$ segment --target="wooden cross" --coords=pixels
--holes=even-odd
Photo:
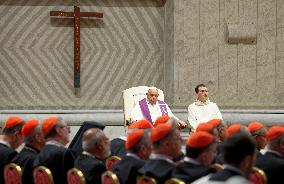
[[[90,17],[103,18],[103,13],[93,12],[80,12],[80,8],[76,6],[74,6],[74,12],[54,11],[50,11],[50,16],[69,17],[75,18],[74,19],[74,82],[75,94],[78,98],[80,95],[80,18],[83,17]]]

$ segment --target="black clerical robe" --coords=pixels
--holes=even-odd
[[[22,170],[22,184],[33,184],[33,176],[32,171],[33,173],[33,163],[35,159],[39,152],[39,150],[30,146],[26,145],[20,152],[21,153],[17,154],[11,162],[12,163],[14,163],[20,166]]]
[[[147,161],[146,162],[142,168],[138,171],[140,175],[143,175],[152,177],[156,179],[158,184],[164,184],[167,179],[170,179],[173,171],[176,166],[174,162],[172,163],[163,159],[151,159]]]
[[[120,138],[116,138],[112,140],[111,141],[110,143],[111,155],[118,156],[122,158],[126,156],[127,153],[125,149],[125,140],[124,140]]]
[[[122,160],[117,163],[113,168],[113,172],[117,175],[120,181],[120,184],[134,184],[136,183],[136,179],[138,175],[138,171],[145,163],[145,161],[135,157],[131,156],[125,156]]]
[[[284,179],[284,157],[282,157],[274,153],[268,151],[263,155],[259,156],[256,161],[256,162],[255,166],[261,169],[266,173],[267,179],[267,184],[279,184],[283,183]]]
[[[4,173],[3,175],[5,165],[7,165],[17,154],[17,152],[5,144],[1,143],[0,144],[0,183],[4,184]]]
[[[188,162],[185,161],[177,166],[174,170],[171,176],[182,180],[187,184],[191,183],[196,180],[210,173],[216,172],[215,171],[215,170],[207,166],[195,164]]]
[[[50,169],[52,173],[54,182],[56,184],[66,184],[67,182],[67,171],[72,168],[73,168],[74,162],[74,157],[71,151],[62,146],[59,146],[51,144],[46,144],[41,151],[37,156],[34,162],[33,167],[44,166]]]
[[[83,174],[85,178],[86,182],[86,184],[101,184],[101,177],[102,173],[106,171],[106,169],[104,163],[100,160],[99,160],[92,156],[88,155],[82,153],[76,158],[74,163],[74,167],[80,170]]]
[[[82,139],[84,132],[88,130],[89,129],[94,128],[98,128],[104,131],[105,125],[102,124],[97,122],[90,121],[86,121],[84,122],[83,122],[76,134],[69,145],[68,149],[72,150],[74,156],[76,157],[83,152],[82,145]]]

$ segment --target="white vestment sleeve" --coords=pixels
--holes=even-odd
[[[143,119],[144,119],[144,117],[141,110],[139,103],[138,102],[132,110],[131,115],[131,119],[135,121],[137,121]]]

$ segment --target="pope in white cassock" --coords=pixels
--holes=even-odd
[[[168,116],[173,118],[177,120],[178,121],[178,125],[180,128],[184,128],[188,125],[186,123],[180,120],[175,116],[174,116],[172,112],[166,103],[162,101],[158,100],[158,89],[155,87],[151,87],[146,94],[147,98],[141,99],[132,110],[131,114],[131,118],[133,121],[137,121],[143,119],[145,119],[154,124],[154,123],[158,117],[163,116]]]

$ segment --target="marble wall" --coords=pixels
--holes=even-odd
[[[175,107],[182,107],[192,102],[195,96],[194,87],[199,83],[203,83],[207,85],[211,96],[211,100],[217,102],[222,109],[282,109],[284,104],[284,46],[283,44],[284,2],[276,0],[175,0],[174,3],[174,60],[174,98],[172,101]],[[256,43],[250,44],[228,44],[226,38],[226,24],[255,25],[256,31]]]

